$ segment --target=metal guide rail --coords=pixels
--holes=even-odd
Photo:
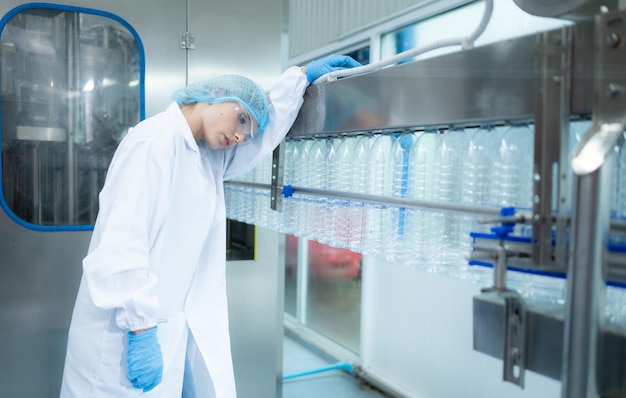
[[[504,218],[498,218],[501,209],[495,207],[422,200],[330,190],[306,188],[288,185],[277,185],[240,181],[228,181],[224,184],[263,190],[269,190],[273,192],[270,197],[273,210],[278,210],[284,199],[283,191],[287,188],[293,192],[306,195],[361,202],[376,205],[423,210],[439,211],[472,216],[482,219],[484,223],[496,224]],[[509,235],[503,241],[507,256],[507,266],[514,270],[530,270],[534,269],[532,254],[533,249],[532,238]],[[471,233],[472,241],[472,252],[468,254],[469,264],[483,266],[493,266],[495,253],[500,245],[497,235],[480,233]],[[607,279],[611,285],[626,286],[626,246],[616,245],[608,245],[606,262],[607,272]],[[531,223],[531,213],[521,212],[515,216],[509,217],[509,221],[525,223]],[[626,234],[626,223],[615,221],[611,226],[611,234]],[[549,276],[560,278],[565,278],[565,272],[549,269],[536,272]],[[295,196],[292,200],[299,200]],[[568,217],[565,223],[569,223]]]

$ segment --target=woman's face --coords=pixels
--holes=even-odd
[[[252,138],[258,127],[256,121],[249,115],[245,109],[235,102],[224,102],[215,104],[201,103],[195,104],[188,119],[192,132],[197,140],[202,139],[208,147],[215,149],[231,147],[242,143]]]

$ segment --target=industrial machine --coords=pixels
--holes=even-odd
[[[471,264],[491,265],[495,273],[481,294],[474,298],[474,349],[503,360],[503,379],[523,387],[526,369],[562,381],[562,397],[626,396],[626,336],[623,325],[623,311],[618,314],[622,327],[608,321],[605,312],[606,287],[622,289],[626,280],[624,272],[623,217],[612,207],[616,192],[623,192],[614,179],[625,173],[622,165],[616,173],[626,120],[624,97],[626,48],[624,44],[626,13],[617,9],[617,2],[515,0],[522,9],[537,15],[566,18],[574,22],[566,27],[402,65],[395,65],[314,85],[307,90],[305,102],[284,146],[275,152],[273,185],[262,187],[271,191],[272,207],[283,212],[282,220],[274,221],[284,231],[316,239],[327,239],[327,232],[302,230],[302,221],[292,209],[313,208],[318,219],[330,208],[329,223],[334,223],[347,208],[359,209],[365,235],[379,228],[377,238],[354,249],[367,254],[373,244],[386,246],[377,254],[395,262],[390,236],[402,236],[403,247],[421,245],[423,235],[437,233],[433,227],[409,234],[406,229],[412,209],[437,218],[444,231],[458,222],[451,215],[469,217],[493,228],[487,233],[476,233],[466,254]],[[402,137],[447,136],[450,131],[506,128],[520,124],[534,127],[534,149],[525,154],[533,172],[528,207],[515,209],[434,198],[426,200],[410,195],[411,174],[408,178],[409,189],[394,191],[395,177],[386,177],[387,191],[361,190],[332,181],[346,165],[335,161],[340,147],[334,143],[354,139],[370,139],[368,162],[373,163],[376,142],[388,140],[386,154],[399,154],[406,171],[411,169],[411,162],[403,154]],[[517,292],[506,275],[513,270],[566,280],[566,296],[547,302],[532,299]],[[324,141],[326,156],[305,166],[327,162],[327,184],[294,174],[290,168],[304,159],[294,156],[311,141]],[[573,143],[571,126],[582,121],[590,127]],[[376,174],[387,166],[382,162],[367,170],[370,187],[376,183]],[[349,178],[357,181],[361,165],[355,152]],[[439,163],[431,170],[440,178],[445,163]],[[234,187],[261,187],[234,181]]]

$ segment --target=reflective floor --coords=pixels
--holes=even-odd
[[[330,358],[307,347],[297,340],[288,335],[284,337],[283,354],[283,376],[298,375],[283,382],[283,398],[358,398],[362,397],[373,398],[382,398],[387,396],[369,386],[365,385],[352,375],[343,370],[337,369],[315,373],[311,372],[337,364],[337,362]]]

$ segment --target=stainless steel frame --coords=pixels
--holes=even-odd
[[[528,331],[526,345],[528,349],[526,356],[526,369],[545,376],[555,380],[562,380],[563,365],[562,354],[565,346],[563,341],[564,329],[563,307],[555,304],[529,305],[527,312]],[[475,297],[473,304],[474,329],[473,342],[473,349],[498,359],[504,359],[505,335],[505,308],[502,300],[495,292]],[[624,376],[626,369],[626,362],[624,358],[626,354],[626,340],[621,332],[605,327],[600,333],[601,344],[597,347],[598,358],[597,379],[598,393],[589,396],[623,397],[626,390],[626,380]]]
[[[307,90],[303,107],[290,132],[289,137],[322,136],[363,132],[394,131],[421,129],[432,126],[474,125],[487,122],[526,121],[534,119],[536,107],[537,86],[539,82],[538,66],[541,36],[531,35],[421,61],[387,68],[373,73],[355,76],[311,87]],[[593,90],[592,59],[592,50],[588,45],[577,40],[573,49],[572,73],[576,75],[569,106],[572,114],[590,114],[593,98],[589,94]],[[575,25],[568,30],[579,39],[592,35],[592,25]]]

